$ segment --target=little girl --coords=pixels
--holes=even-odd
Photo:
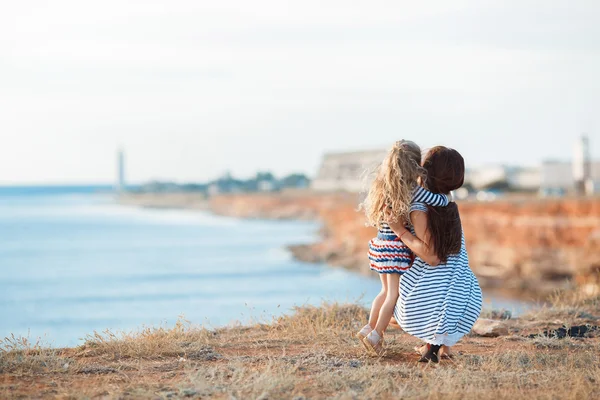
[[[356,334],[368,351],[380,355],[384,354],[383,334],[391,319],[398,298],[400,276],[411,266],[414,256],[410,249],[401,241],[402,237],[397,237],[387,223],[402,221],[409,225],[409,211],[412,202],[426,203],[432,206],[447,206],[449,202],[447,195],[431,193],[417,184],[418,179],[425,177],[421,165],[421,150],[414,142],[402,140],[394,145],[379,168],[365,200],[362,204],[369,224],[378,228],[378,236],[369,242],[370,269],[379,272],[382,285],[381,291],[373,301],[368,323]]]

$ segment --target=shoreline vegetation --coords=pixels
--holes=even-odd
[[[53,349],[19,338],[7,338],[0,345],[0,398],[109,398],[132,399],[145,398],[168,399],[204,398],[227,399],[301,399],[324,398],[353,399],[405,398],[454,399],[482,399],[549,398],[574,399],[599,398],[600,391],[600,297],[588,298],[569,292],[554,296],[550,306],[515,319],[501,312],[487,312],[472,331],[454,347],[455,357],[436,365],[419,363],[413,347],[419,345],[419,340],[391,326],[386,335],[388,351],[383,357],[370,357],[352,336],[366,321],[368,310],[353,304],[324,304],[319,307],[308,306],[296,308],[293,314],[280,317],[267,324],[261,323],[208,330],[180,320],[172,327],[143,328],[134,333],[96,332],[88,336],[80,347]]]

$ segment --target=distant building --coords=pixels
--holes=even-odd
[[[368,172],[375,169],[383,160],[387,154],[387,150],[374,150],[372,151],[363,151],[339,153],[330,153],[325,155],[316,177],[312,182],[311,189],[318,191],[341,191],[358,192],[364,189],[365,182],[364,178]]]
[[[376,168],[387,155],[387,151],[383,150],[325,154],[316,178],[312,182],[311,188],[318,191],[339,191],[358,192],[365,189],[366,179],[366,174]],[[497,165],[467,170],[465,176],[465,184],[475,189],[482,189],[495,188],[503,190],[528,191],[538,191],[540,184],[540,168],[531,168]]]
[[[221,178],[208,184],[207,187],[207,194],[210,196],[221,194],[236,193],[240,193],[249,190],[244,186],[244,182],[233,178],[230,172],[226,172]]]
[[[126,190],[125,166],[125,155],[123,149],[119,149],[117,155],[117,175],[116,190],[120,192]]]
[[[275,182],[266,180],[261,180],[257,182],[258,190],[259,191],[263,192],[267,192],[274,191],[276,188]]]
[[[257,191],[264,192],[269,192],[274,191],[278,189],[278,184],[277,180],[272,173],[268,172],[259,172],[256,176],[254,182]]]
[[[585,134],[575,142],[572,162],[560,161],[547,161],[543,162],[542,167],[540,190],[541,194],[545,195],[558,194],[573,193],[581,195],[597,193],[600,189],[600,160],[592,161],[589,146],[589,139]]]
[[[541,167],[536,167],[524,168],[516,167],[508,176],[508,186],[514,190],[519,191],[538,191],[541,183]]]
[[[585,194],[589,189],[591,177],[591,159],[589,145],[589,140],[587,136],[583,135],[576,142],[574,148],[572,170],[575,188],[575,192],[579,194]]]
[[[467,170],[465,174],[465,184],[475,189],[487,189],[492,188],[516,191],[536,191],[540,188],[541,174],[540,168],[534,167],[529,168],[522,167],[499,165],[494,166],[488,166]]]
[[[572,162],[558,161],[546,161],[542,163],[540,190],[542,194],[562,194],[572,192],[581,192],[581,181],[578,181],[574,175],[574,166]],[[597,193],[600,189],[600,161],[589,161],[589,176],[586,180],[585,185],[585,191],[588,193]]]
[[[583,136],[576,142],[573,162],[563,162],[547,161],[536,167],[526,167],[499,165],[494,165],[468,169],[465,173],[465,188],[484,191],[492,189],[502,191],[535,192],[539,191],[543,194],[555,193],[559,194],[570,192],[589,193],[600,192],[600,161],[591,162],[588,137]],[[311,188],[317,191],[338,191],[359,192],[364,189],[367,182],[368,172],[372,171],[380,164],[387,154],[385,150],[330,153],[324,156],[316,178],[312,181]]]
[[[506,167],[502,166],[489,166],[482,168],[470,168],[465,171],[465,184],[474,188],[478,189],[491,186],[500,182],[506,182],[506,176],[507,174]]]

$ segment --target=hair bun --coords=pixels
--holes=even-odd
[[[394,147],[398,149],[405,149],[409,146],[408,145],[409,142],[405,140],[400,140],[395,142]]]

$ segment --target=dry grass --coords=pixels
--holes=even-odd
[[[357,399],[382,398],[445,399],[512,399],[516,398],[565,399],[600,398],[600,340],[596,337],[559,339],[544,337],[528,338],[529,334],[539,332],[544,327],[565,323],[598,323],[600,304],[598,299],[588,300],[561,294],[554,306],[521,319],[510,319],[512,336],[501,338],[466,337],[455,349],[460,354],[452,361],[444,361],[438,366],[418,364],[413,348],[419,341],[397,330],[389,330],[389,353],[383,358],[368,358],[352,336],[363,325],[367,315],[365,310],[355,305],[328,305],[298,308],[292,315],[279,318],[270,323],[210,330],[192,326],[183,319],[173,327],[146,328],[132,334],[94,333],[81,347],[70,349],[50,349],[15,338],[4,341],[0,356],[0,398],[36,397],[65,398],[232,398],[240,399],[317,398]]]
[[[30,342],[27,338],[11,336],[3,340],[0,344],[0,374],[9,373],[19,375],[30,375],[42,373],[50,373],[59,372],[63,370],[74,363],[73,359],[64,356],[61,350],[44,347],[40,341],[34,343]]]
[[[537,311],[529,314],[523,318],[527,319],[545,320],[558,319],[568,324],[571,321],[575,322],[582,319],[595,320],[597,321],[600,317],[600,297],[592,297],[586,296],[582,291],[558,291],[548,298],[548,304]]]

